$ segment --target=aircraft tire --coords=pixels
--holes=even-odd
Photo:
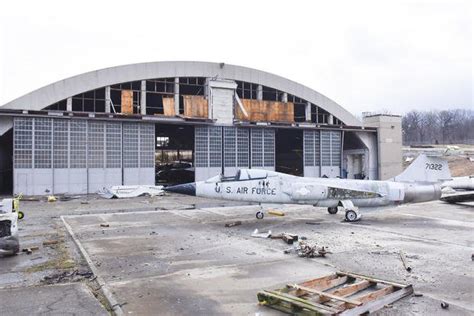
[[[328,213],[333,215],[337,213],[338,212],[338,208],[336,207],[328,207]]]
[[[256,213],[256,218],[259,219],[263,219],[264,217],[264,213],[260,211]]]
[[[352,210],[347,210],[345,214],[345,220],[349,222],[354,222],[360,219],[360,217],[358,213],[356,211]]]

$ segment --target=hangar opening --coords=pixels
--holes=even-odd
[[[155,166],[156,172],[155,183],[160,185],[165,184],[176,184],[194,182],[195,177],[194,160],[194,126],[184,125],[156,124],[155,128],[156,140]]]
[[[0,137],[0,194],[11,194],[13,191],[13,130],[11,129]]]
[[[297,176],[304,176],[303,159],[303,131],[298,129],[277,129],[275,135],[275,156],[276,162],[275,167],[275,171],[289,174]]]

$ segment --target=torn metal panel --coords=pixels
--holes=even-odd
[[[101,196],[108,199],[115,198],[130,198],[142,196],[146,195],[151,196],[155,196],[164,195],[163,186],[156,186],[139,185],[135,186],[113,186],[109,188],[104,188],[97,193]]]

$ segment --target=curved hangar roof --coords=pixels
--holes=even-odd
[[[238,66],[226,64],[202,62],[178,61],[176,62],[154,62],[125,65],[102,69],[82,74],[56,82],[31,92],[3,105],[2,108],[7,109],[41,110],[52,104],[81,93],[102,87],[126,82],[157,78],[184,77],[214,77],[249,82],[266,86],[291,94],[308,101],[331,113],[347,125],[356,126],[362,124],[354,116],[337,103],[316,91],[305,86],[285,78],[259,70]]]

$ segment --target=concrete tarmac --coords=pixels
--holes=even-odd
[[[406,298],[378,312],[382,315],[411,314],[433,314],[450,313],[458,315],[471,315],[474,311],[474,264],[471,259],[474,248],[474,205],[450,205],[440,202],[433,202],[406,206],[365,214],[359,223],[342,222],[343,214],[329,215],[325,209],[308,206],[275,206],[271,207],[286,212],[284,218],[268,215],[262,220],[255,219],[256,206],[217,206],[201,204],[194,207],[133,211],[124,200],[122,206],[126,211],[65,216],[65,220],[71,227],[123,309],[126,314],[159,315],[235,315],[250,314],[271,315],[279,313],[257,304],[256,293],[261,289],[272,289],[325,275],[338,270],[343,270],[414,285],[414,290],[424,296]],[[306,259],[282,252],[290,246],[279,240],[254,238],[249,235],[257,228],[261,231],[271,230],[274,234],[286,232],[306,237],[309,243],[327,247],[332,253],[325,258]],[[413,272],[408,272],[403,268],[398,251],[404,252]],[[223,224],[241,219],[243,225],[226,228]],[[449,310],[442,310],[439,304],[443,301],[450,304]],[[172,195],[173,201],[179,201],[180,195]]]

